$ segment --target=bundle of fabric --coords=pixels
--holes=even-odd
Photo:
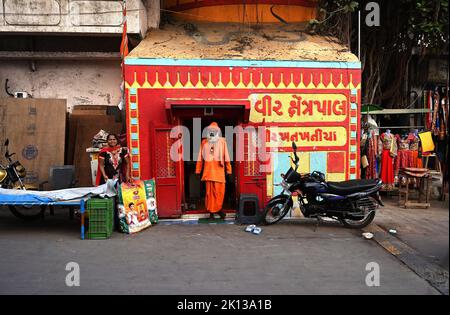
[[[108,133],[104,130],[100,130],[93,138],[92,142],[92,146],[96,148],[102,148],[106,145]]]
[[[430,173],[430,170],[426,168],[401,168],[400,171],[400,173],[414,177],[420,177],[418,178],[424,177],[428,177]]]

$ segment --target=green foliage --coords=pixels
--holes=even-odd
[[[357,9],[359,5],[358,2],[352,1],[349,2],[349,3],[344,6],[344,13],[349,13],[353,12]]]
[[[319,21],[316,19],[310,19],[309,24],[313,26],[324,23],[330,19],[342,13],[346,14],[349,13],[355,12],[359,5],[358,2],[351,0],[338,0],[323,4],[326,7],[320,7],[318,11],[326,17],[323,21]]]
[[[408,23],[408,32],[412,38],[416,43],[417,46],[420,46],[432,48],[437,48],[442,47],[442,45],[448,44],[448,1],[442,0],[402,0],[412,4],[412,9],[409,16]]]
[[[441,48],[448,45],[448,0],[396,0],[393,2],[379,0],[382,24],[378,31],[383,32],[389,32],[393,38],[393,42],[397,42],[396,47],[412,47]],[[339,27],[339,22],[337,26],[335,21],[339,21],[343,22],[348,18],[348,14],[356,12],[358,9],[364,11],[365,4],[358,5],[358,2],[351,0],[323,0],[319,10],[323,19],[315,20],[317,19],[310,20],[310,25],[314,27],[322,24],[322,30],[326,30],[327,26],[335,27]],[[356,19],[356,15],[353,15],[352,19]]]
[[[408,101],[407,92],[409,81],[410,62],[414,53],[424,54],[443,54],[448,52],[449,35],[448,30],[448,0],[374,0],[380,7],[380,26],[370,26],[365,24],[366,5],[373,0],[320,0],[320,4],[318,17],[310,22],[310,31],[316,34],[328,35],[336,38],[355,53],[357,48],[361,47],[360,53],[363,72],[362,88],[363,94],[363,102],[370,104],[379,103],[387,107],[406,106]],[[358,11],[361,11],[361,28],[362,42],[358,44]]]

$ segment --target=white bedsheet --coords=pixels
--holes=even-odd
[[[22,195],[33,195],[50,198],[56,201],[67,201],[77,199],[86,198],[94,196],[107,197],[112,197],[117,195],[116,184],[118,180],[108,180],[105,184],[95,187],[86,187],[63,189],[59,190],[47,191],[21,190],[11,189],[4,189],[0,188],[0,195],[13,195],[17,196]]]

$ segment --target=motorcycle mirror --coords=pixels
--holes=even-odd
[[[294,153],[297,149],[296,143],[294,142],[292,142],[292,147],[294,151]]]
[[[7,138],[4,144],[6,146],[10,145],[9,144],[9,138]]]

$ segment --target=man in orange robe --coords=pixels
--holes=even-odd
[[[207,127],[207,138],[202,140],[196,166],[196,174],[200,174],[203,168],[203,175],[201,180],[206,182],[206,195],[205,202],[206,208],[210,213],[210,218],[214,218],[214,213],[218,213],[223,220],[225,218],[225,214],[222,209],[225,192],[225,172],[230,175],[232,171],[229,154],[225,138],[220,137],[220,129],[217,124],[214,122]]]

